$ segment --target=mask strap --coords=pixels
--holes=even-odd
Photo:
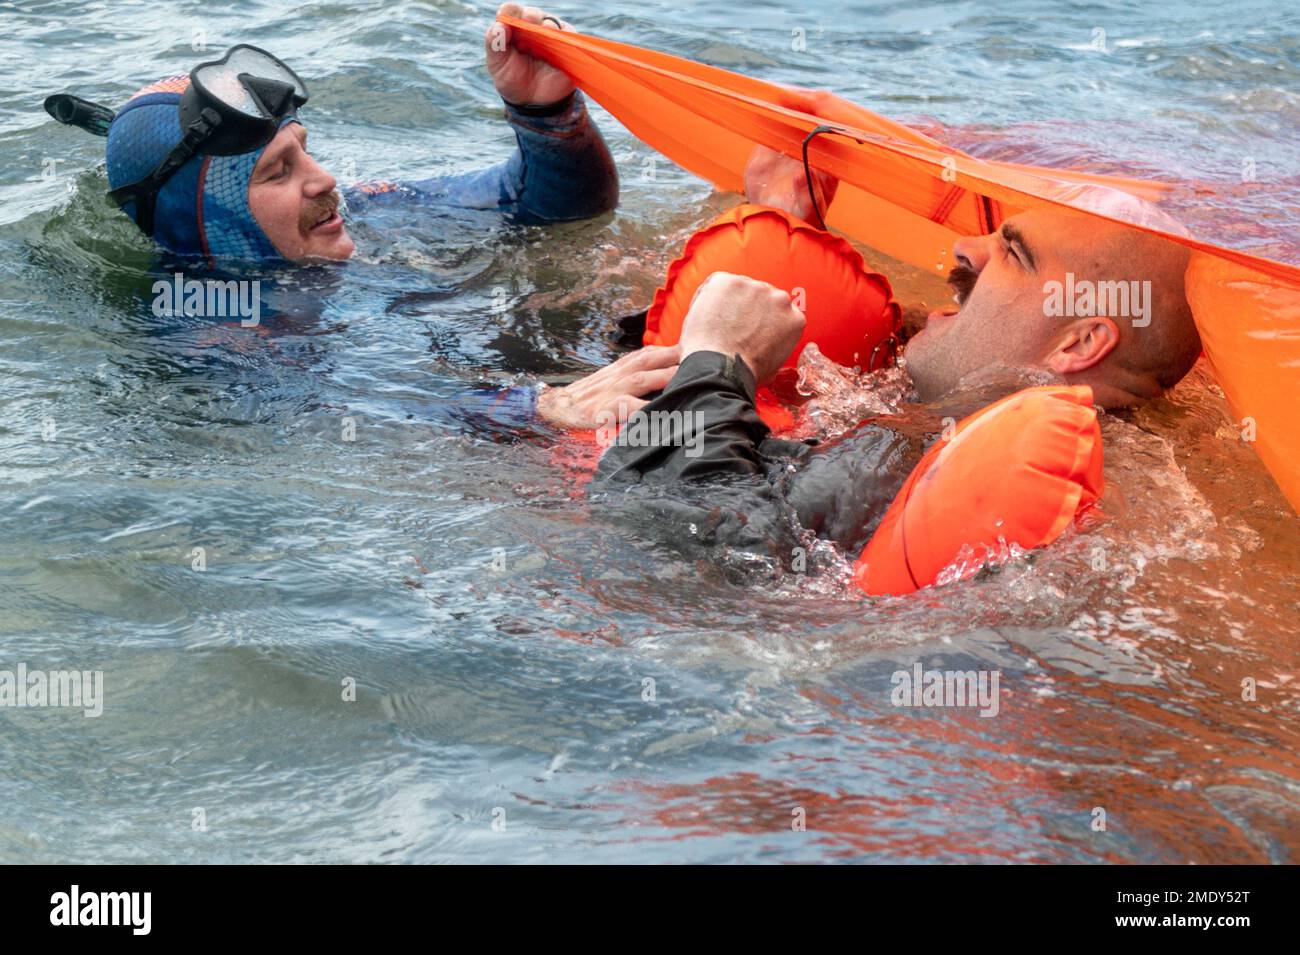
[[[205,107],[198,118],[187,129],[181,140],[154,170],[145,178],[109,191],[108,196],[120,207],[133,200],[136,204],[135,222],[144,234],[150,236],[154,235],[154,214],[157,195],[175,173],[198,152],[203,144],[222,121],[220,115],[210,107]]]

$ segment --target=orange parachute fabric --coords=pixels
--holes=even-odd
[[[1154,201],[1170,187],[1150,181],[977,159],[829,93],[784,87],[658,52],[590,36],[534,26],[509,16],[502,18],[522,45],[556,65],[646,144],[725,191],[743,192],[743,171],[754,147],[761,144],[793,158],[801,158],[803,141],[817,126],[831,126],[835,132],[814,136],[808,147],[809,164],[841,181],[825,221],[873,248],[919,267],[946,271],[952,265],[951,244],[961,236],[987,234],[1015,213],[1036,208],[1067,209],[1166,238],[1193,250],[1186,286],[1204,348],[1234,414],[1255,437],[1253,446],[1293,506],[1300,512],[1300,426],[1293,411],[1300,391],[1300,268],[1202,241],[1116,220],[1082,207],[1078,199],[1089,185],[1106,185]]]
[[[1013,544],[1028,550],[1051,543],[1100,497],[1103,489],[1103,444],[1091,391],[1087,386],[1043,386],[1021,390],[960,421],[951,436],[932,447],[913,470],[855,564],[854,580],[868,595],[905,594],[936,582],[937,575],[969,551],[979,564]]]

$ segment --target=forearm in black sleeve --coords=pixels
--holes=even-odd
[[[764,469],[758,447],[769,431],[756,412],[754,402],[756,384],[751,371],[739,357],[712,352],[695,352],[684,359],[666,389],[629,419],[600,461],[597,480],[630,483],[667,483],[730,474],[759,474]]]

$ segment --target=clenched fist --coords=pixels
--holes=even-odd
[[[727,356],[738,354],[746,363],[760,384],[778,371],[802,336],[806,320],[804,314],[792,304],[789,294],[765,282],[726,272],[714,272],[698,289],[684,321],[680,342],[682,359],[695,351],[714,351]]]

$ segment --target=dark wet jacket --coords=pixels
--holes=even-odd
[[[619,438],[603,455],[592,490],[602,503],[643,518],[670,542],[725,545],[788,562],[798,547],[805,553],[811,536],[833,541],[853,557],[865,544],[913,466],[942,429],[942,409],[914,406],[897,415],[869,419],[836,440],[817,445],[771,438],[755,409],[753,374],[739,357],[699,351],[685,358],[669,385],[640,411],[649,422],[659,413],[657,443],[649,446],[633,437],[634,415]]]

